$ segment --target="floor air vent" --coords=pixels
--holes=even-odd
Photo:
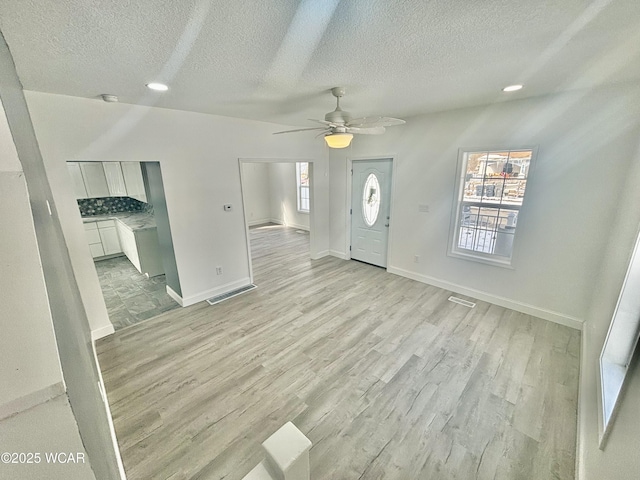
[[[475,303],[453,296],[451,296],[447,299],[450,301],[470,308],[474,308],[476,305]]]
[[[258,287],[254,283],[246,286],[211,298],[206,300],[210,305],[214,305],[223,301],[254,289]]]

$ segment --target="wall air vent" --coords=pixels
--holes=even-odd
[[[476,305],[475,303],[453,296],[451,296],[447,299],[450,301],[470,308],[474,308]]]
[[[210,305],[214,305],[228,299],[247,292],[257,288],[256,284],[251,284],[244,287],[219,295],[218,295],[206,300]]]

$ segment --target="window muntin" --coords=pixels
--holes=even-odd
[[[461,153],[458,183],[456,191],[458,192],[450,253],[500,264],[510,264],[518,217],[524,198],[533,153],[532,149],[519,150],[471,151]]]
[[[296,165],[297,198],[297,211],[303,213],[309,213],[310,197],[308,167],[309,166],[308,162],[297,162]]]
[[[380,205],[380,184],[375,174],[371,173],[367,178],[364,184],[363,190],[362,207],[363,218],[366,225],[370,227],[374,225],[378,217]]]

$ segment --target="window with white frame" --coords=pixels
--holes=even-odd
[[[297,197],[297,208],[299,212],[305,213],[309,213],[309,181],[308,168],[309,164],[306,162],[297,162],[296,165]]]
[[[456,188],[456,200],[451,232],[450,254],[489,263],[501,265],[510,265],[520,210],[523,204],[531,164],[534,154],[534,149],[516,150],[460,150]]]

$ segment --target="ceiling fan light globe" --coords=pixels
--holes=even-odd
[[[330,148],[345,148],[349,146],[353,138],[353,134],[347,133],[336,133],[328,135],[324,137],[325,141]]]

